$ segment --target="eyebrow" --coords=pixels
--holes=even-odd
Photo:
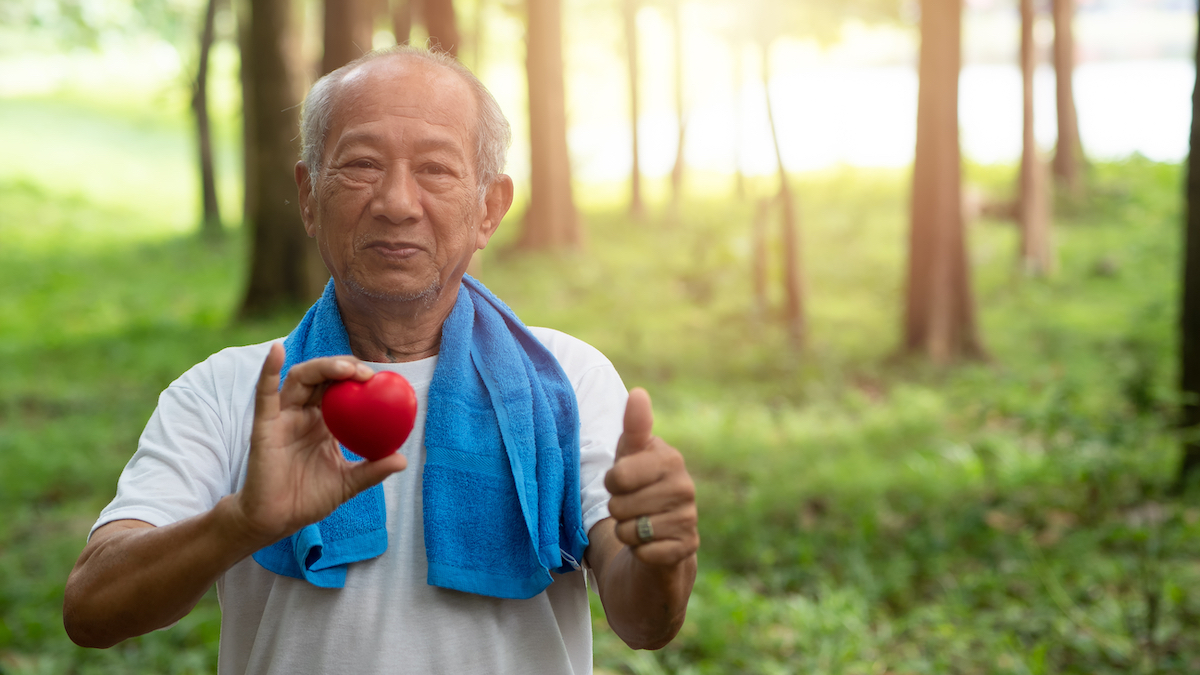
[[[465,160],[466,156],[461,145],[447,138],[434,136],[417,139],[414,144],[416,153],[424,153],[438,151],[446,151],[458,158]],[[335,151],[356,143],[370,143],[381,140],[380,134],[370,131],[353,131],[340,137],[335,146]]]

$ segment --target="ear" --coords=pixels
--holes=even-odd
[[[298,190],[298,202],[301,216],[308,237],[314,237],[316,232],[315,219],[313,215],[313,210],[316,206],[312,191],[312,182],[308,168],[302,160],[295,165],[294,172]]]
[[[489,188],[485,196],[484,204],[485,212],[477,234],[477,249],[483,249],[496,231],[512,204],[514,193],[514,185],[512,179],[508,175],[500,174]]]

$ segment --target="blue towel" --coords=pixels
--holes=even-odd
[[[426,460],[423,475],[423,518],[429,585],[502,598],[530,598],[551,584],[550,572],[562,573],[577,569],[587,544],[579,496],[579,417],[573,387],[553,355],[530,333],[509,308],[472,277],[464,276],[454,307],[443,326],[439,355],[429,393],[425,432]],[[387,549],[386,518],[382,486],[372,487],[346,502],[325,519],[255,553],[253,558],[268,570],[328,588],[343,587],[348,563],[376,557]],[[292,365],[316,357],[351,353],[331,283],[285,342],[284,376]],[[360,459],[343,446],[342,453],[350,460]]]

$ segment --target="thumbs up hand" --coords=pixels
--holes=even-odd
[[[665,567],[678,565],[696,553],[699,545],[694,483],[687,471],[682,453],[652,434],[653,414],[649,395],[644,389],[636,388],[630,392],[625,413],[623,432],[617,446],[614,466],[605,476],[605,485],[612,496],[609,505],[610,514],[616,522],[615,531],[618,539],[629,547],[637,559],[648,565]]]

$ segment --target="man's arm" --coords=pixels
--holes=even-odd
[[[222,498],[211,511],[161,528],[136,520],[113,521],[95,531],[67,580],[64,602],[64,624],[71,639],[82,646],[106,647],[172,623],[188,613],[220,575],[251,553],[327,516],[341,503],[406,466],[406,458],[398,453],[375,462],[347,462],[321,419],[319,401],[329,381],[348,379],[367,380],[374,372],[349,356],[317,359],[293,366],[282,390],[278,385],[285,352],[278,343],[271,346],[257,386],[246,479],[240,492]]]
[[[604,482],[612,497],[609,503],[610,518],[601,521],[591,528],[586,556],[597,577],[599,592],[610,627],[633,649],[659,649],[671,641],[681,628],[697,571],[696,553],[699,545],[694,485],[680,452],[652,434],[653,419],[649,396],[643,389],[632,390],[625,413],[623,433],[617,447],[616,460]],[[637,522],[642,516],[648,517],[653,530],[653,539],[643,542],[639,536]]]

